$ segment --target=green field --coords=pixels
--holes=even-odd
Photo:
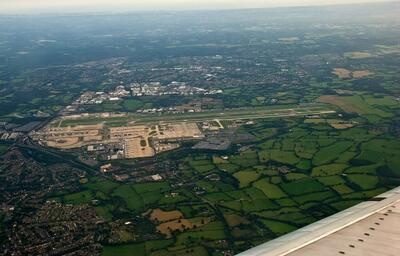
[[[77,204],[87,204],[92,203],[90,202],[96,198],[94,197],[91,191],[82,191],[82,192],[71,194],[64,196],[64,200],[66,203]]]
[[[301,180],[288,183],[284,183],[280,185],[283,190],[290,195],[300,195],[315,192],[323,191],[326,189],[322,184],[315,180],[311,179],[303,179],[305,180]]]
[[[286,164],[294,165],[299,162],[299,160],[294,153],[294,152],[289,151],[271,150],[271,160],[272,160]]]
[[[145,255],[146,255],[146,249],[144,244],[132,244],[128,245],[108,246],[103,247],[102,255],[105,256],[113,256],[117,255],[126,256]]]
[[[282,234],[287,233],[296,229],[297,229],[297,227],[287,224],[283,222],[276,221],[270,220],[262,220],[262,222],[267,228],[273,232],[278,234]]]
[[[302,179],[307,178],[308,178],[308,175],[307,175],[303,173],[296,173],[292,172],[287,174],[285,175],[287,176],[285,176],[288,181],[293,181]]]
[[[312,169],[312,176],[328,176],[332,175],[341,174],[348,166],[349,165],[341,164],[330,164],[328,165],[324,165],[316,167]]]
[[[248,150],[244,152],[242,152],[238,155],[231,156],[229,161],[233,164],[240,166],[245,168],[255,166],[257,165],[259,161],[258,156],[256,151]]]
[[[330,186],[344,184],[345,182],[341,176],[324,176],[326,177],[322,177],[318,178],[318,181],[325,185]]]
[[[0,144],[0,155],[4,154],[8,149],[8,145]]]
[[[370,121],[374,123],[381,118],[389,118],[393,116],[391,109],[388,107],[397,107],[400,105],[388,97],[378,97],[376,98],[371,95],[367,94],[363,95],[359,93],[358,95],[346,96],[334,96],[334,100],[328,102],[336,105],[345,111],[351,113],[356,113],[365,116]]]
[[[274,184],[269,183],[269,181],[265,179],[261,179],[253,184],[253,186],[263,191],[266,196],[271,199],[277,199],[288,196],[276,185],[272,185]]]
[[[379,180],[376,176],[367,175],[359,174],[351,174],[347,175],[347,177],[350,181],[356,184],[362,188],[363,190],[367,190],[375,188],[378,184]]]
[[[119,184],[111,181],[107,180],[94,179],[93,181],[84,185],[84,187],[89,189],[96,190],[100,191],[106,194],[108,194],[113,191],[113,190],[119,186]]]
[[[107,221],[111,221],[113,218],[113,216],[112,211],[114,210],[114,206],[110,204],[102,206],[96,206],[95,209],[96,213]]]
[[[132,210],[140,210],[142,209],[144,205],[143,200],[137,192],[129,185],[123,185],[116,188],[112,194],[112,196],[114,196],[119,197],[123,199],[127,205],[128,208]]]
[[[143,105],[142,101],[132,99],[128,99],[123,101],[123,106],[126,111],[135,111],[141,108]]]
[[[324,191],[326,192],[321,192],[309,194],[298,196],[293,197],[293,198],[299,205],[303,205],[310,202],[320,202],[326,200],[324,199],[332,198],[336,196],[333,192],[329,191]]]
[[[333,189],[340,194],[347,194],[353,192],[353,190],[349,187],[347,185],[341,184],[340,185],[336,185],[332,186],[332,190]]]
[[[353,143],[349,141],[341,141],[329,146],[321,148],[314,156],[313,159],[313,163],[314,165],[318,165],[327,164],[338,158],[339,155],[347,149],[353,145]]]
[[[239,171],[241,172],[236,172],[233,176],[240,182],[240,186],[241,188],[246,187],[252,182],[258,179],[260,175],[258,172],[254,171]]]

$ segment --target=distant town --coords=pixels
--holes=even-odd
[[[222,89],[206,89],[198,87],[193,87],[188,85],[184,82],[173,82],[164,86],[159,82],[153,82],[149,83],[133,83],[128,86],[120,85],[116,86],[115,90],[108,92],[99,91],[95,92],[85,92],[69,106],[64,109],[68,112],[73,112],[83,105],[97,104],[101,104],[105,102],[113,102],[122,100],[124,98],[131,97],[154,96],[173,95],[188,96],[199,95],[203,96],[220,94],[224,93]],[[167,108],[160,108],[140,109],[136,111],[139,112],[149,113],[171,111],[177,111],[177,109],[173,107]],[[188,112],[194,112],[196,109],[189,109]]]

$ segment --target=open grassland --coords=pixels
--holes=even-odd
[[[255,187],[263,191],[266,196],[271,199],[276,199],[288,196],[279,188],[280,187],[270,183],[268,182],[270,181],[263,179],[260,180],[254,183],[254,187]]]
[[[306,179],[302,180],[296,181],[289,183],[285,183],[281,185],[282,189],[287,193],[292,196],[305,194],[314,192],[318,192],[326,190],[326,189],[322,184],[315,180],[311,179]]]
[[[112,256],[116,255],[127,256],[131,256],[135,254],[140,255],[146,255],[146,252],[144,244],[127,244],[129,245],[110,246],[106,246],[103,248],[102,255],[105,256]],[[134,254],[132,253],[135,252]]]
[[[375,98],[369,95],[337,96],[331,95],[320,96],[319,100],[320,102],[332,104],[337,106],[346,112],[352,113],[356,113],[362,115],[375,115],[379,117],[387,118],[393,116],[390,110],[381,107],[398,107],[399,103],[394,101],[389,98]]]
[[[345,182],[341,176],[338,175],[334,176],[328,176],[316,178],[318,179],[318,181],[327,186],[331,186],[344,184]]]
[[[363,190],[367,190],[372,189],[376,187],[379,181],[379,180],[376,176],[372,176],[363,174],[349,174],[348,176],[347,174],[347,179],[361,187]]]
[[[93,181],[84,185],[85,188],[97,191],[100,191],[106,194],[108,194],[112,192],[113,190],[119,186],[119,184],[109,180],[94,179]]]
[[[121,198],[125,201],[127,208],[131,209],[132,210],[140,210],[142,209],[144,205],[143,200],[137,192],[129,185],[122,185],[115,189],[112,195]]]
[[[348,166],[349,165],[341,164],[330,164],[326,165],[322,165],[314,168],[313,167],[311,175],[314,176],[328,176],[337,174],[341,174]]]
[[[260,173],[256,171],[238,171],[240,172],[236,172],[233,176],[240,182],[240,187],[246,187],[252,182],[256,180],[260,177]]]
[[[332,189],[340,194],[348,194],[353,192],[353,190],[348,186],[344,184],[339,184],[341,185],[336,185],[332,186]]]
[[[299,162],[299,160],[297,156],[291,151],[272,150],[270,151],[271,155],[271,160],[272,160],[286,164],[294,165]]]
[[[340,154],[350,148],[353,144],[352,142],[348,141],[341,141],[326,147],[322,147],[314,156],[312,162],[313,160],[313,164],[318,166],[320,165],[327,164],[331,162],[337,158]]]
[[[84,191],[72,194],[71,194],[64,196],[64,200],[66,203],[77,204],[87,204],[91,203],[91,201],[95,199],[92,192],[90,191]]]
[[[349,122],[343,120],[337,119],[328,119],[314,118],[304,119],[304,123],[311,124],[328,124],[332,127],[336,129],[346,129],[354,127],[355,123]]]
[[[283,222],[268,220],[262,220],[262,223],[270,230],[274,233],[281,234],[287,233],[296,229],[296,227]]]

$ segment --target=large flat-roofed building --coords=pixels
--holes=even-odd
[[[154,136],[157,139],[161,141],[173,141],[178,140],[195,139],[199,139],[204,137],[203,133],[201,131],[198,127],[196,123],[191,123],[181,122],[183,123],[163,124],[159,125],[158,128],[158,134]]]
[[[237,256],[328,256],[339,256],[343,255],[362,256],[389,256],[400,255],[400,187],[394,189],[369,200],[295,231],[241,253]]]
[[[145,137],[148,135],[149,131],[149,127],[144,125],[137,125],[135,126],[131,126],[111,127],[109,129],[109,133],[110,139],[127,139],[139,137]]]

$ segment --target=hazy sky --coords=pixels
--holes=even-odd
[[[0,0],[0,13],[7,13],[33,12],[70,11],[105,11],[110,10],[114,11],[121,10],[160,10],[205,9],[257,8],[264,7],[289,6],[311,5],[332,4],[363,3],[361,2],[384,2],[389,0]]]

